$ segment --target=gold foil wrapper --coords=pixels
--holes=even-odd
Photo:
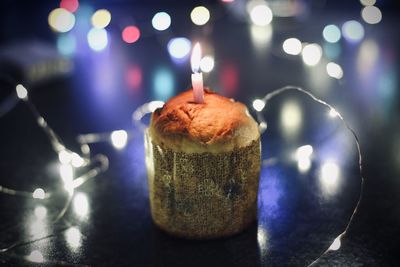
[[[253,141],[250,145],[227,152],[215,153],[187,153],[174,151],[156,144],[146,131],[145,138],[146,161],[149,189],[151,212],[155,224],[170,234],[187,238],[200,239],[214,238],[228,236],[239,232],[255,220],[257,212],[257,200],[260,166],[260,139]]]

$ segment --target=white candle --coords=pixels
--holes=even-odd
[[[191,58],[191,65],[193,73],[191,76],[193,91],[194,101],[197,103],[203,103],[204,101],[203,77],[200,70],[201,52],[201,48],[199,43],[195,43],[197,44],[194,46]]]

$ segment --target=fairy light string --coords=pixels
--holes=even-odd
[[[267,123],[262,112],[269,105],[267,105],[270,100],[279,95],[288,91],[296,91],[306,95],[316,102],[329,109],[329,111],[341,120],[345,127],[351,134],[356,144],[358,155],[358,166],[360,177],[360,191],[359,196],[357,202],[347,223],[345,228],[333,241],[330,246],[321,253],[319,257],[307,266],[312,266],[317,263],[319,259],[320,259],[329,252],[338,250],[341,246],[342,239],[346,235],[349,228],[358,211],[363,196],[364,184],[365,180],[362,174],[363,164],[361,150],[358,136],[351,126],[347,122],[341,114],[332,106],[323,100],[317,97],[310,92],[300,87],[288,85],[275,90],[267,94],[261,99],[256,99],[253,103],[253,107],[256,112],[259,123],[259,128],[261,133],[264,133],[267,129],[268,124]]]
[[[46,135],[54,151],[57,155],[60,163],[60,175],[64,183],[64,190],[67,192],[68,196],[62,208],[54,217],[50,223],[54,225],[62,219],[69,208],[76,189],[83,185],[89,180],[108,170],[109,163],[108,158],[102,154],[97,154],[92,157],[90,155],[90,149],[87,143],[81,144],[81,149],[82,157],[77,153],[70,150],[63,144],[62,140],[49,125],[42,115],[41,116],[36,107],[29,99],[28,91],[23,85],[19,84],[15,88],[15,94],[8,97],[4,105],[4,102],[0,104],[0,118],[9,112],[15,107],[20,99],[27,105],[37,124]],[[7,253],[7,257],[18,258],[30,262],[53,264],[67,266],[87,266],[82,264],[72,264],[67,262],[61,261],[44,260],[43,255],[38,251],[33,251],[31,255],[22,257],[14,253],[9,253],[10,250],[20,246],[25,245],[57,235],[51,234],[28,240],[18,241],[4,248],[0,248],[0,253]],[[31,192],[13,189],[0,185],[0,193],[32,199],[36,201],[40,200],[47,199],[61,192],[45,192],[42,188],[38,188]],[[75,178],[73,172],[76,168],[87,168],[86,172]],[[6,81],[10,82],[10,78]]]
[[[358,136],[352,128],[338,111],[332,106],[301,87],[293,86],[286,86],[275,90],[267,94],[261,99],[256,99],[253,103],[253,107],[256,112],[257,117],[261,134],[267,130],[268,125],[262,112],[268,107],[268,103],[275,97],[288,91],[296,91],[306,95],[314,101],[329,109],[330,113],[338,117],[353,137],[357,146],[358,158],[358,164],[360,175],[360,193],[356,204],[344,230],[334,239],[330,246],[321,253],[319,257],[312,262],[309,266],[314,265],[318,260],[329,252],[337,250],[341,247],[341,243],[358,211],[363,196],[364,180],[362,173],[362,155]],[[84,184],[90,179],[107,170],[108,166],[108,159],[105,155],[98,154],[91,158],[87,157],[83,158],[82,166],[94,165],[97,162],[98,166],[91,168],[89,171],[67,183],[65,188],[69,194],[68,198],[63,208],[56,217],[53,222],[54,223],[63,217],[71,202],[74,190]],[[27,103],[35,118],[39,126],[44,130],[52,144],[53,149],[58,153],[60,161],[64,161],[64,163],[71,163],[71,159],[65,160],[65,158],[74,154],[70,150],[66,149],[58,135],[50,128],[45,120],[39,113],[33,104],[29,100],[27,92],[23,91],[24,87],[17,86],[17,96]],[[133,112],[132,117],[133,125],[139,130],[143,130],[147,128],[146,124],[142,121],[145,116],[152,113],[156,109],[163,106],[164,102],[160,101],[151,101],[140,106]],[[102,142],[114,142],[111,138],[112,134],[117,131],[102,133],[92,133],[83,135],[79,135],[77,139],[84,149],[83,154],[91,154],[87,146],[89,143]],[[0,192],[11,195],[35,198],[34,194],[29,192],[16,190],[0,186]],[[276,158],[273,163],[268,160],[263,160],[263,167],[275,164]],[[43,198],[47,198],[51,196],[51,192],[47,192]]]

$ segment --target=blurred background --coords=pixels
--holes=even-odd
[[[353,266],[396,266],[395,250],[399,240],[399,176],[400,172],[399,37],[398,2],[385,0],[313,0],[127,1],[56,0],[22,1],[3,0],[0,4],[0,186],[31,192],[39,187],[48,192],[58,189],[65,169],[59,168],[60,151],[53,151],[47,136],[42,132],[27,106],[20,102],[22,89],[16,93],[16,84],[24,85],[31,101],[69,149],[78,153],[84,145],[89,145],[93,152],[107,155],[111,168],[74,192],[70,207],[61,221],[52,224],[50,218],[63,207],[65,196],[41,200],[0,194],[0,263],[12,266],[35,264],[85,264],[99,266],[179,266],[212,264],[242,266],[305,266],[317,258],[343,230],[352,212],[360,192],[357,151],[353,138],[338,120],[337,115],[298,93],[284,93],[265,106],[257,100],[273,90],[286,85],[301,86],[329,103],[343,115],[359,136],[364,160],[363,173],[366,179],[364,194],[358,214],[339,250],[324,256],[317,264]],[[142,131],[132,123],[132,113],[143,104],[156,100],[164,101],[191,87],[190,53],[196,41],[202,45],[201,69],[206,87],[245,103],[253,115],[262,109],[269,126],[263,137],[263,168],[260,182],[258,222],[247,231],[235,237],[217,241],[193,242],[171,238],[153,227],[149,212]]]

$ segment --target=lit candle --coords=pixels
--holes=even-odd
[[[200,70],[201,52],[201,48],[199,43],[196,43],[196,44],[193,49],[193,51],[191,57],[191,65],[193,73],[191,76],[193,91],[194,101],[197,103],[203,103],[204,101],[203,80],[202,74]]]

